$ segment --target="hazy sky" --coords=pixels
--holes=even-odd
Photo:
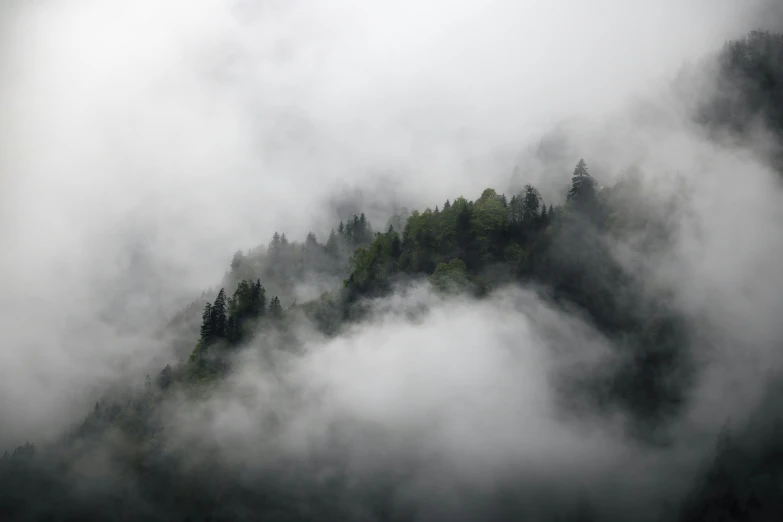
[[[267,241],[276,229],[300,239],[312,227],[322,236],[336,218],[330,203],[334,194],[360,186],[372,196],[385,197],[375,186],[390,176],[399,200],[409,205],[433,205],[462,194],[472,199],[488,186],[506,184],[518,152],[564,118],[579,116],[600,125],[608,113],[618,117],[632,98],[658,92],[686,60],[696,59],[751,28],[762,2],[713,0],[639,2],[619,0],[509,1],[269,1],[167,0],[10,2],[1,8],[0,91],[0,325],[7,334],[0,349],[0,425],[9,438],[42,436],[44,426],[58,427],[90,387],[116,375],[118,361],[142,361],[159,346],[148,340],[121,335],[98,319],[110,300],[132,294],[128,312],[148,321],[175,299],[217,283],[235,250]],[[656,164],[673,169],[688,153],[689,136],[671,141]],[[636,134],[636,151],[650,148],[649,134]],[[742,259],[725,269],[745,269]],[[588,159],[591,150],[573,152]],[[759,193],[748,187],[748,199]]]

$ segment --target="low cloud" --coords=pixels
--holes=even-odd
[[[241,356],[237,371],[205,403],[172,402],[167,410],[178,440],[216,444],[227,465],[258,465],[281,458],[304,460],[340,449],[344,464],[360,477],[391,467],[408,476],[398,496],[426,514],[437,503],[443,517],[506,477],[547,483],[538,510],[553,509],[559,491],[571,499],[580,491],[615,516],[676,498],[726,419],[752,412],[779,364],[781,291],[776,262],[782,255],[780,186],[760,152],[709,139],[688,122],[688,107],[661,91],[685,59],[696,59],[750,28],[764,2],[592,2],[456,2],[447,9],[436,1],[367,5],[358,1],[238,3],[200,2],[44,2],[6,7],[0,68],[2,222],[0,326],[7,335],[0,353],[0,444],[54,437],[105,385],[136,377],[167,346],[150,335],[165,314],[220,278],[235,250],[264,242],[276,229],[298,239],[313,228],[322,240],[350,205],[374,207],[373,225],[400,206],[419,208],[508,183],[514,164],[520,164],[520,181],[548,185],[547,201],[557,203],[560,180],[582,155],[605,186],[629,168],[642,171],[664,200],[681,186],[667,183],[667,175],[681,175],[692,189],[685,215],[676,215],[672,247],[649,258],[618,244],[614,255],[652,286],[672,293],[677,307],[697,324],[691,349],[700,369],[685,410],[671,428],[671,447],[650,449],[625,437],[623,413],[570,415],[558,403],[559,378],[592,371],[611,361],[617,351],[587,321],[549,305],[530,290],[507,289],[482,302],[440,301],[423,288],[374,303],[373,317],[338,339],[319,338],[308,328],[298,332],[305,354],[272,354],[273,339],[257,338]],[[536,145],[541,134],[570,116],[549,144]],[[602,501],[625,491],[629,503]],[[406,312],[429,308],[417,321]]]

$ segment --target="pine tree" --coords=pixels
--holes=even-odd
[[[209,343],[213,339],[212,316],[211,305],[208,301],[205,305],[202,315],[202,323],[200,333],[200,341],[205,345]]]
[[[229,314],[227,319],[225,337],[228,342],[234,344],[240,342],[241,332],[240,320],[237,316]]]
[[[523,210],[522,199],[521,195],[514,195],[511,199],[509,203],[508,209],[508,218],[511,223],[517,225],[521,224],[523,220]]]
[[[593,204],[595,200],[596,183],[593,177],[589,174],[587,166],[584,160],[580,159],[576,166],[572,176],[572,185],[567,195],[567,201],[579,207],[584,208]]]
[[[264,315],[266,306],[265,299],[265,289],[261,284],[259,279],[252,285],[251,304],[251,311],[253,315],[258,316]]]
[[[157,383],[159,387],[164,390],[168,388],[172,384],[173,380],[173,372],[171,366],[167,364],[161,371],[157,379]]]
[[[283,311],[280,300],[277,296],[274,296],[270,303],[269,308],[269,314],[273,319],[278,319],[282,317]]]
[[[451,208],[451,204],[449,200],[447,199],[443,207],[443,210],[444,212],[450,209]]]
[[[540,214],[539,210],[541,202],[541,198],[537,189],[528,184],[524,188],[522,196],[522,208],[521,210],[523,222],[531,224],[538,220]]]
[[[332,229],[325,245],[325,250],[329,255],[333,257],[337,257],[339,253],[339,246],[338,237],[336,234],[334,229]]]
[[[396,260],[401,256],[402,252],[402,246],[399,234],[393,233],[392,241],[390,248],[390,257]]]
[[[239,268],[244,260],[244,255],[242,250],[237,250],[234,255],[231,262],[231,271],[234,272]]]
[[[227,299],[225,294],[225,290],[221,288],[211,308],[211,314],[210,318],[211,324],[211,332],[214,338],[226,338],[227,322]]]

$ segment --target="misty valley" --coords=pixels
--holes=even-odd
[[[198,279],[201,296],[191,293],[161,311],[177,267],[137,289],[132,269],[147,277],[142,262],[118,269],[123,299],[104,299],[94,337],[74,337],[72,360],[57,367],[81,366],[78,397],[40,377],[28,377],[0,403],[0,520],[9,521],[658,521],[783,521],[783,351],[783,33],[755,30],[680,68],[675,80],[602,126],[543,127],[529,151],[499,167],[503,174],[465,196],[447,174],[413,200],[384,189],[355,199],[306,235],[295,237],[294,216],[315,212],[304,200],[264,214],[277,231],[264,243],[218,253],[225,274],[220,281]],[[190,190],[187,181],[159,193],[164,206],[201,214],[216,222],[252,203],[252,197],[281,198],[287,184],[271,178],[237,193],[251,193],[250,199],[212,205],[210,189],[180,209],[176,198]],[[17,422],[44,397],[61,394],[79,404],[78,412],[53,407],[51,425]],[[322,152],[302,123],[275,130],[275,139],[306,143],[302,156],[338,157],[342,151]],[[71,336],[75,313],[66,308],[60,316],[34,316],[38,329]],[[98,261],[76,257],[46,266],[64,279]],[[111,370],[89,364],[89,354],[114,350],[131,362]],[[10,332],[3,351],[34,350],[34,343],[16,344]],[[219,142],[190,149],[196,165]],[[282,45],[263,60],[282,60],[296,52]],[[156,347],[147,358],[133,356],[135,343]],[[217,234],[203,240],[205,256],[214,254]],[[109,277],[94,282],[95,295],[109,292]],[[133,210],[157,205],[152,189]],[[164,129],[151,137],[172,143],[180,138]],[[208,72],[220,78],[243,75],[230,68]],[[161,232],[161,245],[190,240]],[[155,78],[177,93],[162,67]],[[430,147],[428,128],[420,128],[422,148]],[[314,111],[313,126],[332,117]],[[132,180],[115,192],[136,190]],[[120,160],[143,170],[130,155]],[[73,154],[99,154],[87,146]],[[11,369],[0,377],[14,383]],[[91,343],[95,352],[75,350]],[[297,94],[280,89],[280,99]]]

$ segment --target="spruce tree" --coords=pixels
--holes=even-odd
[[[523,219],[522,214],[523,214],[522,197],[521,195],[513,195],[509,203],[509,221],[513,224],[518,225],[522,223]]]
[[[572,185],[567,195],[567,201],[580,208],[586,208],[593,204],[595,199],[596,183],[588,171],[587,165],[583,159],[580,159],[576,166],[572,176]]]
[[[231,262],[231,271],[233,272],[237,270],[241,265],[244,259],[244,255],[242,250],[237,250],[234,255]]]
[[[229,315],[227,319],[226,330],[225,337],[228,342],[234,344],[240,342],[241,331],[240,328],[240,321],[238,317],[234,315]]]
[[[224,288],[221,288],[211,309],[211,315],[210,319],[211,323],[211,333],[216,338],[225,338],[227,326],[227,301]]]
[[[269,314],[273,319],[278,319],[282,317],[283,311],[280,300],[277,296],[274,296],[270,303],[269,308]]]
[[[203,344],[207,344],[211,341],[213,337],[211,304],[208,301],[205,305],[202,315],[202,323],[200,333],[200,340]]]
[[[167,364],[161,371],[157,379],[157,383],[159,387],[164,390],[168,388],[172,384],[173,380],[173,374],[171,366]]]
[[[528,184],[529,185],[525,185],[522,197],[522,207],[521,211],[523,223],[531,224],[538,220],[540,214],[539,207],[540,209],[541,199],[540,194],[536,188]]]
[[[337,257],[339,253],[339,246],[338,237],[336,234],[334,229],[332,229],[325,245],[325,250],[329,255],[333,257]]]
[[[281,243],[281,237],[279,233],[275,230],[270,244],[269,251],[273,259],[277,258],[279,255]]]
[[[402,246],[399,234],[393,232],[393,235],[390,250],[390,254],[391,258],[396,260],[401,256],[402,252]]]
[[[251,304],[251,311],[253,315],[258,316],[264,315],[266,306],[265,297],[265,289],[261,284],[259,279],[252,285]]]

